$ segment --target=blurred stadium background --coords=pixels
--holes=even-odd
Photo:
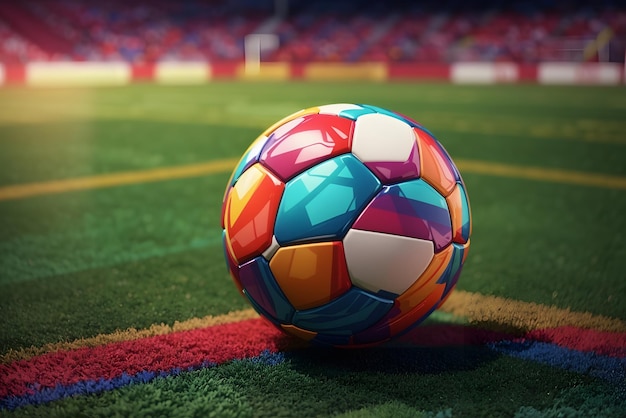
[[[131,1],[51,0],[0,1],[0,84],[122,84],[139,80],[154,80],[166,82],[204,82],[213,78],[327,79],[340,78],[379,80],[406,78],[488,83],[526,81],[544,83],[620,84],[624,82],[624,63],[626,43],[626,5],[616,0],[548,0],[533,2],[430,0],[416,2],[400,0],[373,1],[235,0]]]

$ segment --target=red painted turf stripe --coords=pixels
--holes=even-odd
[[[493,331],[461,325],[425,325],[417,328],[405,336],[401,337],[400,341],[422,346],[467,345],[477,345],[506,340],[516,341],[525,340],[542,342],[554,344],[567,349],[613,357],[622,358],[626,357],[626,333],[609,332],[578,328],[569,326],[535,330],[530,331],[522,335],[515,336],[501,332]]]
[[[585,352],[591,352],[602,355],[621,358],[626,357],[626,333],[622,333],[592,330],[593,329],[579,329],[575,327],[567,326],[562,327],[533,330],[528,332],[525,336],[526,339],[536,341],[551,343],[562,347]]]
[[[294,348],[294,340],[287,337],[261,319],[250,319],[245,321],[109,344],[101,346],[54,352],[7,364],[0,365],[0,398],[32,394],[43,388],[52,388],[59,384],[67,386],[83,381],[103,379],[108,380],[125,374],[132,375],[143,371],[154,372],[166,371],[178,368],[184,369],[207,363],[219,364],[230,360],[254,357],[266,350],[276,352]],[[615,357],[625,357],[626,333],[616,333],[566,327],[531,331],[524,335],[513,336],[509,334],[462,325],[446,324],[422,325],[400,339],[397,343],[424,346],[477,345],[524,339],[551,343],[565,348]]]
[[[8,364],[0,365],[0,398],[34,393],[34,388],[51,388],[58,384],[71,385],[81,381],[103,379],[111,379],[124,373],[132,375],[142,371],[156,372],[196,366],[206,362],[218,364],[231,360],[257,356],[265,350],[277,353],[285,340],[283,334],[260,319],[252,319],[239,322],[199,329],[110,344],[97,347],[55,352]]]

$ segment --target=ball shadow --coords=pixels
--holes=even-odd
[[[489,348],[488,344],[513,338],[517,333],[490,330],[467,325],[433,323],[417,327],[401,337],[377,346],[358,348],[340,348],[313,346],[286,335],[279,335],[277,344],[294,367],[309,373],[316,369],[318,373],[330,374],[360,372],[366,371],[378,373],[393,374],[415,373],[422,374],[434,374],[474,369],[501,356]]]

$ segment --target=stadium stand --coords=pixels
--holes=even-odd
[[[169,61],[241,61],[244,53],[244,36],[261,31],[276,34],[280,40],[278,48],[265,54],[263,60],[291,62],[359,62],[372,61],[395,62],[448,63],[463,61],[533,63],[545,61],[591,61],[598,60],[623,62],[626,43],[626,7],[619,1],[599,0],[592,3],[579,0],[501,3],[496,1],[466,2],[451,0],[414,2],[390,0],[384,2],[323,0],[313,2],[294,0],[288,1],[288,13],[275,14],[276,1],[233,0],[229,1],[205,0],[170,1],[166,0],[97,1],[93,0],[26,0],[18,2],[0,1],[0,63],[43,61],[123,61],[131,63]]]

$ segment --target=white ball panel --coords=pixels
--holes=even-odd
[[[364,108],[355,104],[341,103],[337,104],[332,104],[319,106],[319,114],[339,115],[340,112],[346,110],[360,110]]]
[[[406,291],[419,277],[429,265],[434,255],[434,247],[432,241],[369,231],[350,229],[343,241],[348,270],[353,284],[361,288],[375,293],[382,290],[394,293],[399,295]]]
[[[411,126],[400,120],[384,114],[373,113],[359,116],[356,120],[355,128],[353,138],[352,153],[358,157],[362,162],[379,162],[383,161],[392,162],[403,162],[408,159],[416,143],[416,136]]]
[[[270,245],[262,254],[265,259],[269,261],[274,255],[278,250],[280,246],[275,237],[276,236],[272,236],[272,241]]]

